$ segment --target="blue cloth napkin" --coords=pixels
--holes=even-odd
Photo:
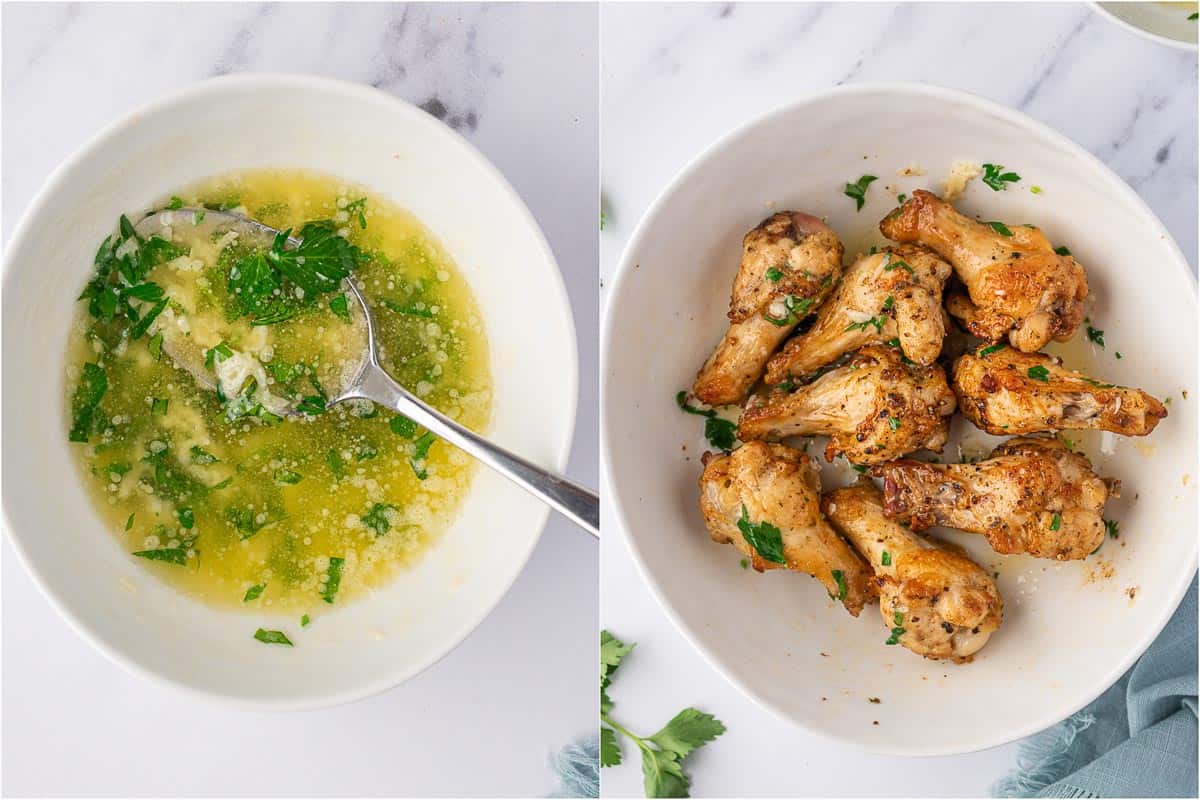
[[[1097,798],[1106,797],[1197,797],[1197,583],[1196,578],[1171,620],[1134,667],[1090,705],[1058,725],[1024,740],[1019,749],[1017,769],[992,787],[995,797]]]

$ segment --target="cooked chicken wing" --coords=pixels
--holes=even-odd
[[[866,564],[828,525],[819,511],[819,473],[809,457],[797,450],[781,445],[751,441],[729,455],[705,454],[705,468],[700,479],[700,507],[713,541],[732,544],[749,557],[756,571],[784,568],[813,575],[855,617],[871,597],[868,581],[872,574]]]
[[[820,308],[812,328],[788,342],[768,363],[766,383],[782,384],[792,376],[805,376],[834,361],[844,354],[869,344],[896,342],[909,359],[920,364],[933,364],[941,350],[947,324],[941,307],[943,285],[951,271],[950,266],[930,250],[915,245],[903,245],[862,257],[848,269],[831,297]]]
[[[862,476],[855,485],[823,495],[821,506],[834,528],[850,541],[871,566],[880,598],[880,613],[893,634],[888,643],[897,643],[927,658],[969,661],[1001,623],[1002,601],[991,575],[951,545],[921,537],[884,515],[882,494],[868,478]]]
[[[694,395],[708,405],[728,405],[742,402],[762,375],[768,359],[795,326],[824,301],[840,277],[843,246],[831,229],[815,217],[798,212],[783,212],[770,217],[744,236],[742,262],[734,282],[729,313],[730,325],[722,340],[700,371],[693,386]]]
[[[1064,341],[1071,337],[1084,317],[1083,301],[1089,296],[1085,270],[1072,256],[1058,254],[1040,230],[1028,226],[978,222],[963,215],[931,193],[920,189],[881,222],[880,231],[892,241],[923,243],[948,260],[965,286],[970,298],[954,293],[947,298],[947,308],[971,333],[992,343],[1007,336],[1010,344],[1025,352],[1035,352],[1053,339]]]
[[[1017,437],[998,445],[987,460],[972,464],[934,465],[904,459],[875,468],[875,473],[884,477],[885,514],[910,523],[915,531],[937,524],[985,535],[994,550],[1003,554],[1025,553],[1039,557],[1062,560],[1083,559],[1098,548],[1106,532],[1102,512],[1109,495],[1117,496],[1119,481],[1098,478],[1087,459],[1053,438]]]
[[[775,440],[798,435],[828,435],[830,439],[824,455],[831,461],[838,453],[857,464],[880,464],[920,449],[941,450],[948,437],[950,418],[957,404],[941,367],[905,363],[899,349],[883,345],[870,345],[857,352],[849,362],[791,393],[777,389],[764,396],[750,399],[739,420],[739,438],[744,441],[759,439]]]
[[[1129,436],[1146,436],[1168,412],[1163,404],[1145,392],[1102,382],[1063,367],[1059,358],[1040,353],[1024,353],[1005,347],[998,350],[994,346],[960,356],[953,368],[953,387],[963,414],[977,426],[991,434],[1021,434],[1064,429],[1098,429]]]

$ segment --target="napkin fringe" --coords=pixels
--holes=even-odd
[[[599,738],[591,737],[581,742],[568,744],[550,758],[551,767],[558,777],[560,785],[553,797],[571,797],[594,798],[599,797]]]
[[[1019,745],[1016,769],[996,783],[992,789],[993,796],[1002,798],[1031,797],[1062,778],[1070,763],[1070,750],[1077,736],[1096,722],[1093,714],[1085,712],[1079,712],[1055,726],[1027,739]],[[1054,796],[1071,798],[1092,797],[1091,793],[1074,787],[1063,787],[1064,792]]]

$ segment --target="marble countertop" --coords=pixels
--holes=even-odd
[[[601,307],[622,251],[641,215],[681,168],[717,138],[758,115],[804,95],[844,82],[923,81],[966,90],[1012,106],[1064,133],[1103,160],[1136,189],[1167,226],[1195,270],[1197,251],[1197,56],[1137,38],[1082,4],[840,4],[605,5],[601,11],[601,84],[602,201],[606,222],[601,238]],[[602,624],[640,647],[636,669],[622,670],[618,694],[624,723],[651,731],[681,708],[692,703],[724,720],[729,732],[689,760],[693,796],[978,796],[1016,762],[1016,744],[952,758],[877,757],[806,733],[757,708],[709,667],[668,620],[639,576],[622,538],[610,530],[602,545]],[[640,795],[641,772],[634,764],[604,771],[605,795]]]
[[[552,519],[528,567],[495,612],[453,653],[405,686],[351,705],[301,714],[246,713],[188,698],[141,681],[107,661],[68,628],[34,586],[6,540],[3,546],[3,793],[12,796],[331,796],[546,795],[555,789],[547,758],[562,745],[596,728],[597,552],[595,542],[561,519]],[[3,236],[7,239],[21,213],[55,166],[104,125],[152,98],[205,77],[239,71],[299,72],[331,76],[372,85],[421,105],[463,133],[495,163],[526,201],[547,235],[566,279],[579,335],[581,396],[569,473],[594,487],[597,477],[596,209],[597,161],[597,16],[595,6],[316,4],[204,4],[15,4],[3,8]]]

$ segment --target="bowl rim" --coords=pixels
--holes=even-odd
[[[1103,178],[1120,198],[1131,205],[1161,235],[1178,269],[1192,286],[1191,301],[1195,317],[1197,279],[1174,238],[1142,198],[1127,183],[1097,157],[1055,129],[1012,108],[969,92],[924,82],[895,81],[845,84],[813,92],[764,112],[724,133],[690,159],[663,188],[643,213],[619,259],[601,328],[601,375],[607,375],[616,335],[615,312],[636,256],[661,210],[671,201],[681,185],[706,166],[706,162],[757,127],[808,106],[845,96],[887,93],[915,95],[939,99],[998,116],[1048,139],[1088,163],[1099,177]],[[891,747],[866,746],[858,740],[796,720],[772,704],[765,696],[724,668],[715,652],[702,642],[698,628],[689,624],[673,609],[642,555],[621,498],[610,452],[618,443],[611,438],[610,409],[603,381],[600,428],[603,488],[615,517],[615,525],[641,576],[665,615],[711,668],[763,710],[788,723],[823,738],[882,755],[925,757],[972,753],[1016,741],[1046,729],[1079,711],[1114,684],[1147,650],[1177,609],[1196,574],[1197,552],[1193,549],[1189,559],[1190,568],[1184,572],[1164,613],[1087,697],[1065,712],[1043,713],[1022,727],[996,735],[984,735],[961,746],[938,747],[906,746],[902,741]]]
[[[1123,18],[1108,8],[1106,3],[1094,1],[1088,4],[1103,18],[1144,39],[1179,50],[1195,53],[1198,49],[1197,43],[1165,36],[1140,27]]]
[[[567,382],[567,429],[553,456],[552,468],[564,473],[570,456],[577,424],[579,384],[579,356],[574,314],[561,270],[540,224],[506,177],[473,143],[438,119],[409,102],[380,89],[340,79],[297,73],[235,73],[196,81],[168,91],[132,109],[102,127],[53,169],[22,213],[6,245],[0,265],[0,287],[5,287],[16,272],[11,254],[22,247],[35,220],[47,212],[50,198],[97,147],[127,134],[141,123],[142,118],[176,105],[206,100],[209,96],[241,91],[315,91],[339,94],[354,101],[384,106],[454,142],[469,163],[495,182],[534,237],[547,266],[551,288],[557,291],[557,303],[565,312],[569,354],[563,376]],[[9,512],[10,494],[0,491],[0,525],[22,564],[45,599],[75,633],[110,660],[128,672],[174,692],[248,710],[269,711],[303,711],[331,707],[361,700],[394,688],[429,669],[464,642],[500,604],[525,569],[544,532],[551,512],[548,506],[539,507],[529,519],[534,533],[510,580],[442,644],[405,669],[394,671],[356,687],[277,698],[263,699],[195,686],[152,669],[108,642],[84,620],[70,610],[25,549]]]

